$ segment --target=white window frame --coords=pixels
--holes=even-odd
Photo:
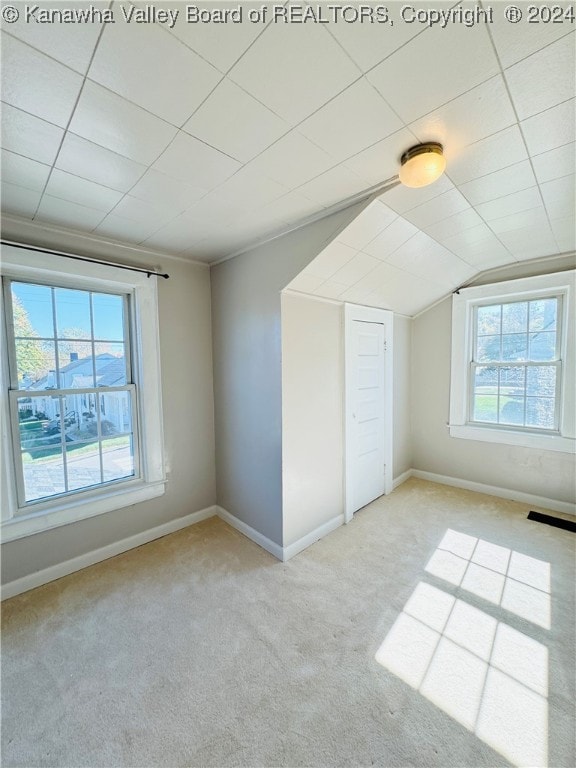
[[[10,385],[5,310],[2,299],[2,335],[0,417],[0,443],[3,455],[0,496],[2,541],[10,541],[148,500],[164,494],[166,481],[164,460],[157,294],[157,278],[111,266],[73,260],[57,255],[3,245],[0,273],[7,278],[84,290],[115,292],[130,295],[130,335],[133,381],[138,390],[137,419],[139,438],[139,472],[137,477],[117,483],[106,484],[89,490],[47,499],[20,507],[18,501],[15,460],[9,405]]]
[[[576,401],[575,308],[576,270],[507,281],[500,283],[462,289],[453,296],[452,317],[452,344],[449,433],[451,437],[570,453],[576,452]],[[558,295],[561,299],[561,318],[559,323],[561,372],[558,383],[560,393],[558,431],[541,430],[507,425],[471,423],[469,419],[470,408],[471,376],[474,342],[474,321],[476,307],[491,302],[496,304],[541,298]]]

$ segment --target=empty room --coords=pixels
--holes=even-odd
[[[1,760],[5,768],[267,768],[372,766],[433,768],[568,767],[575,766],[576,672],[576,10],[573,2],[295,2],[1,0],[1,221],[0,480],[1,586]]]

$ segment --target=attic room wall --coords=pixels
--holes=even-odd
[[[277,545],[282,546],[282,435],[281,370],[281,291],[367,204],[362,202],[212,267],[211,272],[217,487],[218,504],[235,517]]]
[[[285,293],[282,297],[282,317],[283,501],[284,547],[290,546],[322,526],[338,523],[337,517],[344,515],[344,344],[343,305],[293,293]],[[394,407],[393,420],[393,471],[395,479],[411,468],[410,399],[411,319],[400,315],[394,315],[393,370]]]
[[[167,468],[166,494],[153,500],[74,523],[2,545],[2,582],[6,583],[215,504],[215,477],[209,268],[119,247],[95,245],[95,241],[70,233],[42,228],[13,229],[5,222],[4,237],[44,247],[153,266],[160,264],[170,275],[170,280],[159,280],[159,316],[163,395],[164,433]]]
[[[451,438],[448,432],[451,355],[451,317],[452,301],[450,297],[413,320],[412,404],[413,466],[416,469],[531,494],[564,502],[575,503],[575,468],[573,455],[508,445]]]

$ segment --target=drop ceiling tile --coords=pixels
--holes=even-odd
[[[63,200],[44,194],[37,212],[35,219],[63,225],[67,227],[83,230],[91,230],[95,228],[105,216],[104,212],[68,201]]]
[[[117,190],[121,192],[126,192],[133,186],[146,170],[146,166],[140,164],[71,133],[67,132],[55,164],[57,168],[75,175]]]
[[[330,280],[326,280],[319,288],[314,291],[314,295],[325,298],[335,300],[342,296],[343,293],[347,290],[349,286]]]
[[[157,228],[155,224],[144,224],[141,222],[119,216],[115,213],[111,213],[105,217],[95,230],[94,233],[100,236],[113,238],[117,240],[125,241],[135,243],[139,243],[152,235]]]
[[[575,151],[576,145],[575,141],[565,145],[533,157],[532,162],[537,180],[541,184],[576,172],[576,155]]]
[[[490,221],[489,225],[493,232],[504,242],[502,235],[518,231],[524,231],[535,226],[548,227],[548,218],[544,207],[542,203],[534,208],[507,215]]]
[[[536,186],[483,203],[476,205],[476,211],[488,222],[528,210],[536,208],[540,205],[542,199],[538,187]]]
[[[519,261],[527,260],[555,255],[559,252],[557,244],[548,223],[535,226],[527,226],[520,230],[514,230],[500,234],[499,237],[502,242]]]
[[[403,214],[405,218],[417,227],[421,228],[432,225],[450,216],[470,208],[470,205],[458,189],[452,189]]]
[[[384,261],[401,246],[418,233],[418,229],[412,224],[403,218],[399,217],[367,245],[362,249],[367,253],[383,261]]]
[[[183,130],[242,162],[247,162],[269,146],[289,130],[288,124],[251,96],[229,80],[225,78],[183,127]]]
[[[264,3],[242,2],[242,23],[229,22],[221,23],[197,23],[187,20],[185,9],[181,1],[162,4],[180,11],[177,21],[171,32],[183,42],[224,73],[235,63],[264,29],[271,16],[271,8],[276,3]],[[268,8],[262,21],[249,19],[249,10],[261,9],[264,5]],[[214,8],[214,4],[210,2],[196,2],[192,7],[204,10],[210,10]],[[224,4],[216,7],[233,8],[239,7]]]
[[[477,212],[471,207],[461,212],[455,214],[435,224],[424,227],[424,231],[434,239],[444,244],[445,240],[462,231],[474,228],[483,223],[481,218]]]
[[[1,188],[2,210],[6,213],[16,214],[31,219],[34,215],[40,201],[42,195],[41,191],[30,189],[6,182],[2,181]]]
[[[145,246],[150,248],[171,251],[169,252],[176,253],[189,249],[200,239],[197,234],[194,224],[185,219],[181,215],[167,226],[162,227],[156,231],[144,236],[142,241]]]
[[[514,260],[510,253],[486,225],[482,225],[475,230],[484,229],[487,235],[477,242],[467,242],[464,236],[468,234],[471,230],[466,231],[444,241],[445,246],[465,262],[475,267],[480,271],[509,263]]]
[[[298,192],[308,198],[326,207],[339,203],[365,190],[367,185],[365,181],[343,165],[339,165],[320,175],[298,188]]]
[[[397,312],[412,316],[449,292],[434,284],[405,271],[396,269],[387,264],[394,270],[378,287],[374,292],[367,297],[367,304],[378,300],[383,308],[392,308]]]
[[[527,152],[518,126],[513,126],[465,148],[459,156],[451,161],[447,174],[456,185],[462,184],[527,159]]]
[[[179,40],[156,24],[139,24],[135,35],[134,24],[122,23],[106,25],[89,72],[89,78],[178,127],[187,120],[214,88],[223,76],[219,71],[192,51]]]
[[[401,121],[385,102],[377,91],[364,78],[352,85],[298,126],[298,131],[329,153],[338,161],[342,161],[396,132],[403,126]]]
[[[358,252],[351,260],[337,271],[332,277],[333,281],[347,286],[351,286],[369,274],[381,264],[379,260],[365,253]]]
[[[124,218],[133,220],[146,226],[147,225],[153,226],[157,229],[167,224],[178,216],[184,210],[176,208],[171,204],[167,202],[153,204],[139,199],[129,195],[125,195],[119,203],[115,206],[113,213]]]
[[[526,160],[461,185],[459,189],[473,206],[483,203],[535,186],[536,180],[530,162]]]
[[[54,168],[51,174],[45,191],[47,195],[105,212],[109,212],[123,197],[123,193]]]
[[[576,250],[576,228],[574,224],[574,216],[572,215],[563,218],[551,220],[551,225],[554,236],[561,252]]]
[[[3,148],[37,161],[51,165],[56,157],[64,132],[61,128],[12,107],[2,102],[0,113],[2,126],[1,141]]]
[[[557,219],[572,215],[576,228],[576,176],[572,174],[541,184],[540,187],[546,208],[550,219]]]
[[[263,175],[251,167],[243,167],[219,187],[216,192],[220,199],[226,201],[242,211],[252,211],[257,210],[288,193],[289,189],[285,186]]]
[[[168,145],[177,133],[176,128],[132,103],[91,81],[86,81],[81,97],[70,124],[70,130],[74,133],[114,152],[140,163],[147,164],[153,163],[160,154]]]
[[[207,190],[181,181],[150,168],[130,190],[130,195],[153,204],[160,204],[167,203],[183,210],[192,206],[207,194]]]
[[[305,293],[312,293],[321,286],[324,281],[322,278],[318,278],[304,273],[301,273],[288,284],[287,288]]]
[[[444,28],[434,27],[413,39],[370,72],[367,77],[406,123],[410,123],[499,73],[499,65],[492,48],[487,29],[480,25],[468,28],[463,35],[460,24],[452,24]],[[422,62],[426,62],[425,75]],[[421,83],[425,76],[425,88]]]
[[[388,263],[425,280],[436,283],[448,289],[459,284],[470,277],[474,273],[474,269],[443,247],[434,241],[424,233],[419,233],[389,257]]]
[[[306,274],[324,280],[329,280],[340,269],[354,258],[357,254],[357,250],[336,240],[328,245],[322,252],[307,265],[303,271]]]
[[[335,164],[334,160],[325,152],[296,131],[292,131],[266,150],[251,162],[250,167],[292,189],[301,185],[325,172]]]
[[[336,240],[358,250],[362,250],[397,218],[397,214],[378,199],[370,203],[338,236]]]
[[[32,190],[42,192],[47,181],[50,170],[50,166],[30,159],[2,149],[1,158],[2,181],[17,185]]]
[[[342,301],[354,303],[358,303],[366,305],[368,296],[373,293],[373,287],[359,287],[359,283],[354,286],[345,290],[339,298]],[[372,304],[372,306],[378,306],[380,305]]]
[[[162,172],[172,177],[193,185],[199,185],[207,189],[212,189],[222,183],[236,172],[242,166],[239,162],[183,132],[179,132],[175,139],[154,164],[154,169]]]
[[[301,121],[347,87],[361,75],[360,71],[330,35],[318,24],[280,24],[270,25],[232,69],[228,76],[277,114],[293,125]]]
[[[482,222],[476,226],[469,229],[466,229],[447,238],[443,244],[450,250],[454,252],[459,252],[463,248],[475,246],[482,247],[485,245],[488,247],[496,241],[494,234],[487,224]]]
[[[409,188],[400,183],[392,189],[385,192],[380,199],[396,212],[402,214],[419,206],[435,198],[448,191],[454,190],[454,186],[450,179],[444,174],[434,183],[421,188]]]
[[[516,118],[502,75],[497,75],[411,124],[409,129],[422,141],[437,141],[443,145],[448,165],[458,157],[463,148],[515,124]]]
[[[368,15],[368,8],[372,11],[371,16],[363,19],[359,16],[356,21],[345,21],[356,17],[352,12],[355,8],[350,4],[343,4],[349,9],[346,16],[326,25],[327,30],[334,36],[355,62],[365,73],[403,45],[409,40],[421,32],[421,27],[415,24],[401,23],[396,10],[400,6],[392,3],[389,7],[389,19],[394,22],[392,27],[389,23],[379,20],[384,18],[381,11],[386,7],[378,2],[364,2],[360,8],[367,9],[363,12]],[[362,13],[361,9],[356,7],[356,13]]]
[[[529,2],[521,2],[517,4],[523,9],[525,21],[519,25],[508,22],[503,13],[494,13],[494,23],[489,27],[503,68],[506,68],[538,51],[569,32],[571,26],[564,23],[532,23],[526,22],[527,6],[537,4]],[[566,8],[573,7],[573,3],[567,2],[556,2],[553,4]],[[521,25],[521,34],[518,28]]]
[[[346,166],[356,173],[370,185],[376,185],[396,175],[399,169],[401,156],[405,150],[418,142],[415,136],[407,129],[402,129],[394,134],[351,157],[345,162]]]
[[[1,62],[2,66],[2,98],[6,103],[61,127],[66,127],[81,89],[83,79],[79,74],[62,65],[7,34],[2,32]]]
[[[40,23],[33,20],[42,4],[29,3],[17,22],[10,25],[10,33],[24,42],[80,73],[85,74],[102,26],[98,21],[97,14],[93,14],[93,19],[86,23],[76,23],[73,27],[73,34],[70,33],[71,25],[66,23]],[[86,11],[87,7],[85,0],[74,2],[70,0],[63,1],[51,0],[49,8],[56,11],[79,10]],[[90,7],[97,11],[101,11],[109,7],[107,0],[91,0]],[[31,13],[30,19],[26,17]]]
[[[576,133],[575,118],[576,101],[573,99],[526,120],[522,121],[521,126],[531,156],[540,154],[572,142]]]
[[[505,75],[519,119],[522,120],[548,109],[576,96],[576,78],[567,75],[576,71],[576,35],[573,33],[564,37],[506,70]]]
[[[277,222],[285,222],[289,224],[293,224],[297,221],[320,212],[323,209],[321,205],[305,198],[296,192],[289,192],[261,209],[262,215],[268,219],[271,225]]]

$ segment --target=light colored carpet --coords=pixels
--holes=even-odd
[[[3,766],[350,766],[498,766],[535,760],[555,766],[574,766],[574,534],[526,520],[528,506],[413,479],[357,514],[353,520],[284,565],[219,520],[214,518],[5,602],[3,610]],[[545,584],[550,567],[551,591]]]

